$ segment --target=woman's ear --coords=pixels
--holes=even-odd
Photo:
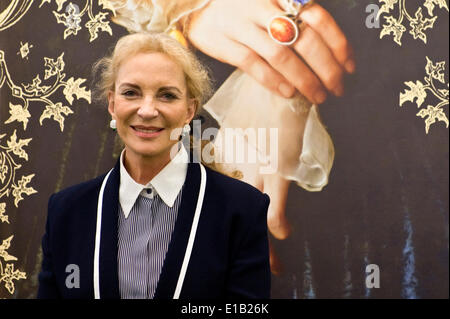
[[[115,114],[114,103],[114,91],[109,91],[108,94],[108,111],[113,118]]]
[[[198,107],[198,103],[197,99],[193,98],[189,98],[188,103],[188,111],[187,115],[188,119],[188,123],[190,123],[194,117],[196,113]]]

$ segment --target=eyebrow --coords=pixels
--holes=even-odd
[[[165,87],[161,87],[160,90],[162,89],[165,90],[170,89],[168,90],[173,89],[179,92],[179,94],[182,94],[181,89],[180,91],[177,87],[169,86],[163,86]]]
[[[123,87],[131,87],[137,89],[139,89],[139,86],[135,84],[124,82],[126,83],[123,83],[119,85],[119,89]]]
[[[131,83],[126,82],[119,85],[119,89],[123,87],[130,87],[136,89],[140,89],[140,86],[132,83]],[[182,91],[176,87],[174,86],[164,86],[158,89],[161,90],[171,90],[171,89],[175,90],[179,92],[179,94],[182,94]]]

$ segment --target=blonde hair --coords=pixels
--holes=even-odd
[[[124,61],[137,54],[142,53],[162,53],[167,55],[176,63],[181,66],[185,76],[188,97],[195,99],[197,103],[196,116],[200,110],[202,106],[212,94],[211,80],[207,69],[199,61],[193,53],[184,47],[173,38],[163,33],[133,33],[122,37],[117,42],[111,55],[104,57],[95,63],[93,69],[95,74],[100,73],[100,79],[95,85],[98,99],[106,100],[109,92],[115,90],[114,86],[119,68]],[[242,171],[228,171],[219,163],[214,162],[210,163],[206,163],[202,161],[204,165],[223,174],[239,179],[243,177]],[[214,146],[211,142],[200,140],[200,147],[201,151],[208,144],[212,146],[210,151],[214,152]],[[194,149],[193,142],[194,136],[190,135],[190,148]]]
[[[212,90],[210,77],[206,68],[199,61],[193,53],[184,47],[173,38],[163,33],[133,33],[122,37],[118,40],[111,55],[104,57],[95,63],[93,69],[95,73],[100,72],[100,78],[96,85],[97,94],[100,99],[107,100],[108,92],[115,90],[115,82],[119,68],[124,61],[140,53],[162,53],[167,55],[176,63],[181,66],[185,76],[188,97],[196,100],[197,106],[196,114],[200,111],[201,107],[211,95]]]

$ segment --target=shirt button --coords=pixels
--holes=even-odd
[[[147,188],[146,190],[147,194],[151,194],[152,193],[152,189],[151,188]]]

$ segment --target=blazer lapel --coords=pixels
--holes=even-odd
[[[198,163],[189,162],[187,172],[186,179],[183,190],[182,197],[174,229],[168,249],[155,293],[154,299],[172,299],[174,294],[181,268],[187,245],[193,220],[199,192],[201,175],[200,171],[200,167]]]
[[[172,236],[164,262],[154,297],[156,299],[172,299],[174,294],[187,245],[197,202],[199,192],[201,175],[199,164],[195,163],[189,162],[187,171],[186,180],[183,189],[182,198]],[[119,197],[120,175],[120,159],[119,159],[109,177],[104,191],[101,230],[99,267],[100,297],[103,299],[120,299],[117,261],[118,231],[118,213]]]
[[[116,299],[120,298],[117,264],[118,230],[118,214],[119,196],[120,174],[120,157],[109,177],[104,190],[102,217],[100,247],[99,270],[100,294],[100,298],[105,299]]]

